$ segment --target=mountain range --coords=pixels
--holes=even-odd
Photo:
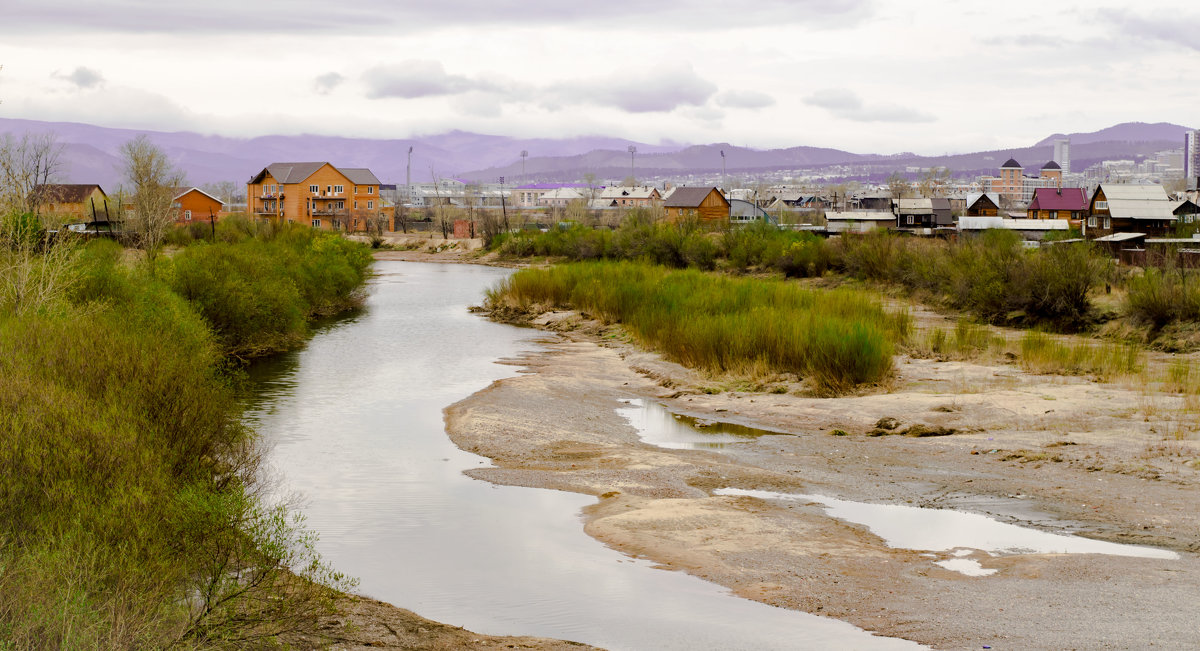
[[[409,173],[413,182],[449,177],[493,183],[503,175],[510,184],[538,181],[577,181],[590,173],[600,180],[625,178],[632,169],[639,178],[721,173],[723,163],[728,174],[745,176],[783,170],[801,170],[840,165],[855,165],[855,176],[873,179],[914,167],[947,166],[957,174],[973,175],[993,172],[1010,157],[1034,171],[1051,158],[1055,138],[1071,137],[1072,169],[1079,170],[1101,160],[1142,158],[1161,150],[1181,148],[1187,127],[1164,123],[1124,123],[1090,133],[1053,134],[1029,147],[940,156],[861,154],[835,149],[803,146],[775,149],[752,149],[724,143],[698,145],[641,143],[618,138],[596,137],[522,139],[457,131],[429,136],[390,140],[303,135],[238,138],[183,132],[158,132],[110,128],[84,124],[0,118],[0,134],[53,131],[63,146],[64,182],[95,183],[111,189],[121,184],[120,145],[140,134],[145,134],[187,174],[189,184],[225,181],[244,182],[272,161],[330,161],[337,165],[370,168],[385,183],[404,184]],[[630,146],[637,149],[631,162]]]

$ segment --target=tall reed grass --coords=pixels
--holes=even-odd
[[[547,269],[527,269],[516,273],[488,292],[489,307],[531,309],[536,306],[573,308],[625,326],[642,342],[682,364],[715,372],[790,372],[811,378],[815,388],[826,393],[842,392],[859,385],[882,382],[890,376],[895,347],[909,335],[910,319],[906,313],[885,312],[877,298],[865,292],[849,290],[813,291],[779,281],[728,277],[691,270],[677,272],[656,266],[625,262],[602,262],[562,265]]]

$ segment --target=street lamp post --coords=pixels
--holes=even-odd
[[[407,154],[406,183],[406,203],[412,205],[411,188],[411,158],[413,150],[413,146],[409,146]]]
[[[726,181],[726,158],[725,153],[722,148],[720,151],[720,155],[722,160],[722,172],[721,183],[723,192],[727,192]]]
[[[522,169],[521,178],[523,181],[526,180],[525,162],[529,154],[527,150],[522,150],[520,153]]]

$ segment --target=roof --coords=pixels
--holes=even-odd
[[[592,187],[585,183],[534,183],[517,186],[515,190],[548,190],[564,188],[583,188]]]
[[[826,211],[826,221],[895,221],[895,215],[889,212],[877,211],[848,211],[840,212]]]
[[[1043,170],[1062,170],[1059,164],[1052,160],[1043,165],[1041,168]]]
[[[250,183],[257,183],[268,173],[280,184],[292,184],[302,182],[322,167],[330,163],[324,162],[277,162],[269,165],[252,178]]]
[[[898,214],[933,214],[934,209],[933,200],[926,198],[921,198],[905,199],[903,198],[898,200],[897,209]]]
[[[664,198],[664,207],[689,208],[696,208],[700,206],[710,193],[715,192],[720,196],[720,192],[713,186],[705,187],[677,187],[669,194]]]
[[[102,195],[107,196],[98,184],[42,184],[34,187],[32,194],[36,198],[43,201],[65,203],[80,203],[87,199],[94,191],[99,190]]]
[[[557,188],[559,189],[550,190],[544,193],[539,197],[539,201],[564,200],[570,201],[577,200],[584,198],[583,192],[577,188]]]
[[[730,201],[730,217],[739,218],[770,219],[769,215],[765,210],[751,202],[739,199],[734,199]]]
[[[1164,188],[1160,185],[1116,184],[1102,183],[1098,188],[1108,201],[1119,200],[1156,200],[1167,201],[1168,197]]]
[[[979,201],[984,198],[987,198],[993,205],[998,207],[1000,202],[999,195],[1000,194],[993,192],[987,193],[968,193],[966,199],[967,207],[968,209],[972,207]]]
[[[1083,188],[1036,188],[1028,210],[1049,210],[1082,211],[1088,209],[1089,201]]]
[[[380,185],[379,179],[367,168],[337,168],[352,184],[359,185]]]
[[[1012,168],[1023,169],[1023,167],[1014,159],[1010,157],[1001,167],[1001,169]]]
[[[1040,220],[1036,219],[1014,219],[988,216],[990,217],[959,217],[959,230],[970,231],[994,229],[1003,229],[1019,231],[1038,231],[1069,230],[1070,225],[1068,220],[1049,219]]]
[[[1097,238],[1093,241],[1100,242],[1120,242],[1144,238],[1147,236],[1143,233],[1124,232],[1120,233],[1115,233],[1105,236]]]
[[[600,198],[607,199],[651,199],[657,196],[657,189],[650,186],[615,186],[604,188],[600,194]]]
[[[183,196],[193,191],[198,192],[224,206],[224,202],[208,193],[196,187],[177,187],[173,189],[175,193],[173,199],[173,200],[177,200]]]

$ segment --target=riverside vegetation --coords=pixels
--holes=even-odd
[[[826,239],[807,233],[783,230],[764,223],[718,232],[706,231],[698,222],[669,223],[655,220],[649,211],[634,209],[615,231],[577,226],[542,231],[500,234],[489,245],[505,257],[535,257],[585,264],[576,271],[521,272],[490,297],[493,306],[527,309],[537,303],[587,311],[627,325],[643,342],[688,365],[713,371],[744,373],[752,369],[793,372],[814,378],[821,392],[839,392],[860,384],[879,383],[891,370],[882,360],[885,351],[903,350],[913,355],[967,359],[989,354],[1001,359],[1015,359],[1027,371],[1113,378],[1138,373],[1144,365],[1139,350],[1146,344],[1169,351],[1196,347],[1192,324],[1200,315],[1200,275],[1179,269],[1118,270],[1107,257],[1089,244],[1069,243],[1027,250],[1014,232],[988,231],[980,237],[951,242],[875,232]],[[793,278],[823,278],[836,284],[848,281],[901,290],[913,298],[965,313],[954,333],[937,330],[921,335],[881,324],[847,339],[832,337],[843,350],[821,360],[807,352],[821,335],[809,332],[808,323],[821,324],[828,305],[853,294],[844,288],[793,313],[774,307],[781,290],[770,274]],[[996,339],[980,323],[1029,328],[1019,342]],[[1097,332],[1110,339],[1109,343],[1063,340],[1046,333]],[[732,313],[721,296],[730,290],[745,298],[757,291],[759,304],[743,303]],[[697,270],[725,271],[730,277],[700,289]],[[795,350],[787,351],[763,332],[788,332]],[[1119,288],[1100,308],[1093,300],[1100,286]],[[654,271],[598,262],[627,261],[664,267]],[[849,368],[839,354],[863,357],[863,368]],[[732,290],[737,275],[756,290]],[[691,274],[672,275],[665,268],[694,270]],[[864,323],[879,319],[878,315],[862,314]],[[587,278],[598,273],[606,280],[592,283]],[[851,301],[870,301],[863,294]]]
[[[29,217],[4,217],[0,272],[0,649],[49,648],[225,648],[268,645],[279,634],[309,629],[332,605],[337,590],[353,583],[323,564],[313,548],[313,537],[284,505],[272,504],[261,493],[255,435],[241,424],[237,388],[240,359],[281,350],[302,340],[312,318],[355,306],[371,260],[367,247],[306,228],[263,228],[236,219],[218,224],[215,242],[197,242],[169,257],[133,264],[115,242],[49,241]]]

